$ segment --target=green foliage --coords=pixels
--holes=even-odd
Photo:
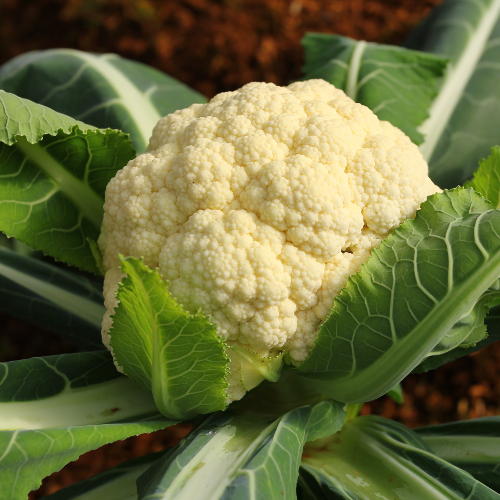
[[[224,343],[217,334],[215,326],[200,314],[193,315],[184,310],[169,292],[167,284],[156,271],[150,269],[138,259],[128,258],[122,261],[122,269],[126,276],[119,287],[118,294],[119,304],[113,317],[113,325],[110,332],[112,348],[117,361],[127,375],[152,391],[157,406],[162,413],[172,418],[185,418],[201,413],[208,413],[223,409],[227,406],[227,380],[228,360]]]
[[[343,426],[344,412],[338,403],[325,401],[315,405],[298,408],[287,413],[275,420],[270,420],[256,413],[237,415],[226,414],[210,417],[182,443],[163,457],[138,479],[139,499],[164,499],[189,500],[193,498],[228,499],[269,499],[294,498],[296,484],[303,446],[305,442],[327,436],[338,431]]]
[[[500,88],[497,84],[500,74],[499,60],[500,54],[500,5],[496,0],[445,0],[412,34],[406,46],[411,50],[353,40],[336,35],[324,34],[308,34],[304,37],[305,59],[304,71],[306,78],[322,78],[341,88],[357,101],[368,106],[381,118],[389,121],[403,130],[415,142],[421,145],[421,151],[429,163],[431,177],[442,187],[453,187],[466,181],[475,169],[479,160],[487,155],[491,146],[499,142],[500,114]],[[446,60],[450,65],[445,72]]]
[[[471,190],[459,189],[431,196],[422,206],[415,218],[404,223],[389,235],[358,272],[348,282],[340,294],[335,298],[330,315],[321,328],[315,345],[309,357],[298,369],[303,373],[328,379],[332,385],[330,396],[344,402],[365,401],[385,394],[434,350],[438,353],[449,351],[461,345],[468,346],[479,341],[477,329],[460,328],[453,331],[453,326],[466,316],[500,275],[500,211],[489,210],[489,205]]]
[[[444,424],[416,429],[422,439],[433,452],[440,457],[469,472],[477,479],[496,491],[500,493],[500,417],[496,416]]]
[[[91,279],[33,257],[5,248],[0,247],[0,310],[44,329],[49,329],[78,346],[85,348],[102,348],[100,329],[101,320],[104,310],[100,282]]]
[[[86,452],[108,443],[134,435],[151,432],[174,424],[157,414],[150,395],[116,372],[109,355],[102,352],[89,352],[36,358],[0,364],[0,429],[0,483],[2,487],[0,497],[11,500],[24,499],[30,490],[37,488],[43,478]]]
[[[102,128],[115,128],[130,133],[137,152],[144,152],[153,128],[159,118],[193,103],[204,101],[204,97],[176,80],[146,65],[111,54],[95,54],[69,49],[52,49],[32,52],[16,57],[0,68],[0,88],[50,107],[57,111]]]
[[[396,385],[388,391],[387,395],[394,401],[399,404],[403,404],[404,402],[404,395],[403,390],[401,384],[397,383],[399,384]]]
[[[467,184],[473,188],[487,200],[495,208],[500,208],[500,146],[496,146],[491,149],[491,154],[480,162],[478,170],[474,174],[472,180]]]
[[[0,480],[3,498],[11,500],[20,500],[25,499],[30,491],[39,487],[42,479],[48,475],[60,469],[68,463],[76,459],[82,454],[106,444],[132,436],[152,432],[169,426],[172,423],[164,420],[93,425],[71,426],[30,430],[0,431],[0,448],[3,452],[0,456]]]
[[[114,367],[110,354],[104,351],[94,351],[32,358],[16,361],[0,363],[0,429],[15,430],[111,423],[120,420],[155,415],[157,411],[150,393],[117,372]]]
[[[122,132],[95,129],[45,107],[0,90],[0,213],[0,230],[10,237],[14,237],[34,248],[65,262],[91,272],[99,272],[90,242],[97,240],[100,229],[104,191],[107,183],[114,175],[134,154],[128,139]]]
[[[405,50],[399,47],[353,40],[339,35],[309,33],[301,40],[305,50],[305,63],[303,69],[306,79],[321,78],[344,90],[351,98],[371,108],[381,119],[389,121],[401,129],[418,145],[424,139],[418,129],[428,116],[428,110],[438,92],[439,86],[447,64],[447,59],[420,52]]]
[[[360,404],[344,406],[331,400],[363,401],[388,392],[396,400],[402,397],[398,382],[411,371],[431,369],[499,338],[500,216],[498,209],[500,147],[481,164],[468,189],[457,189],[430,197],[414,219],[406,222],[387,238],[337,298],[310,357],[298,369],[287,367],[278,383],[265,382],[225,412],[210,415],[176,448],[131,462],[53,495],[53,499],[272,499],[285,498],[406,499],[441,498],[478,500],[499,499],[499,418],[491,418],[412,430],[380,417],[356,417]],[[96,274],[101,268],[96,242],[100,227],[104,190],[108,181],[135,153],[123,132],[96,129],[79,118],[101,127],[116,127],[130,133],[138,151],[142,151],[158,117],[204,98],[154,69],[113,55],[95,55],[67,49],[29,53],[0,68],[0,87],[51,106],[52,109],[0,90],[0,230],[18,240],[0,240],[0,310],[22,317],[96,348],[103,307],[99,281],[38,259],[32,248]],[[167,283],[138,259],[126,258],[110,337],[116,360],[130,378],[117,373],[110,355],[102,350],[0,363],[0,499],[21,500],[48,475],[85,452],[109,442],[172,425],[158,410],[174,420],[223,409],[228,405],[228,350],[207,317],[186,312],[169,293]],[[317,34],[305,37],[307,77],[324,77],[408,133],[430,160],[432,176],[445,186],[462,182],[499,137],[498,50],[500,1],[494,0],[448,0],[416,31],[411,44],[432,54]],[[252,380],[262,375],[275,381],[282,357],[260,365],[243,350],[233,356]]]
[[[299,498],[306,500],[322,498],[333,498],[341,500],[384,498],[388,500],[433,499],[444,498],[452,500],[495,500],[499,498],[498,494],[459,468],[431,453],[418,435],[400,424],[390,420],[375,416],[357,417],[347,423],[339,433],[327,439],[308,445],[304,451],[299,490]]]
[[[492,324],[492,318],[495,318],[495,331],[493,333],[490,328],[486,328],[487,336],[483,340],[479,342],[474,346],[467,348],[459,348],[435,357],[430,357],[426,359],[413,370],[414,373],[422,373],[439,368],[439,367],[480,350],[496,342],[500,341],[500,332],[498,332],[498,315],[492,316],[491,312],[485,319],[486,324]]]
[[[430,109],[430,117],[419,130],[426,137],[421,149],[429,163],[431,175],[440,186],[452,187],[467,180],[475,169],[479,160],[488,154],[491,147],[499,142],[500,114],[500,88],[497,83],[500,76],[498,61],[500,57],[500,3],[496,0],[445,0],[417,30],[409,40],[408,47],[450,58],[451,65],[438,95]]]
[[[161,456],[154,454],[124,464],[96,477],[90,481],[83,481],[47,498],[52,500],[81,499],[89,500],[133,498],[148,499],[190,499],[195,498],[226,499],[270,499],[295,498],[295,489],[303,447],[306,442],[325,437],[339,431],[344,422],[345,413],[338,403],[325,401],[318,404],[294,409],[276,418],[267,416],[256,412],[216,414],[208,417],[181,443]],[[135,486],[137,479],[137,494]]]

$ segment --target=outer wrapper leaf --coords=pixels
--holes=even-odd
[[[174,111],[205,100],[203,96],[180,82],[146,65],[111,54],[95,54],[69,49],[53,49],[49,50],[30,52],[17,57],[0,67],[0,88],[32,100],[78,119],[102,128],[116,128],[130,133],[135,147],[138,152],[144,151],[155,124],[161,117]]]
[[[312,406],[297,408],[273,421],[254,413],[247,413],[240,416],[220,415],[209,417],[201,427],[192,433],[178,446],[169,452],[138,479],[140,500],[163,499],[189,500],[193,498],[228,499],[294,499],[299,466],[304,442],[335,433],[342,427],[345,415],[339,403],[325,401]]]
[[[488,210],[489,205],[471,190],[459,189],[430,197],[422,206],[415,219],[406,222],[397,229],[376,249],[360,271],[350,279],[344,289],[336,298],[330,315],[321,328],[315,345],[309,357],[299,368],[302,373],[326,379],[331,383],[331,397],[344,402],[361,402],[381,396],[402,379],[438,346],[441,353],[443,341],[457,322],[468,315],[480,298],[500,276],[500,211]],[[466,328],[463,336],[446,343],[448,350],[470,342]]]
[[[367,500],[378,498],[397,500],[443,499],[456,500],[498,500],[498,494],[459,468],[431,453],[417,434],[398,423],[377,416],[357,417],[348,422],[340,432],[331,438],[307,446],[304,451],[299,492],[300,499],[332,498],[350,500],[354,499]]]
[[[402,130],[416,143],[422,142],[423,137],[418,128],[428,116],[428,110],[438,92],[439,86],[447,64],[447,60],[430,54],[402,49],[398,47],[355,40],[337,35],[310,33],[301,40],[305,50],[305,63],[303,69],[306,79],[321,78],[344,90],[352,99],[371,108],[380,119],[389,121]]]
[[[0,429],[21,430],[109,423],[119,420],[142,417],[158,413],[149,393],[116,371],[109,353],[102,351],[90,352],[31,358],[12,362],[0,363]]]
[[[23,255],[7,248],[0,247],[0,310],[44,329],[49,329],[78,346],[86,348],[102,348],[100,329],[101,320],[104,311],[101,290],[101,283],[32,257]]]
[[[72,426],[39,430],[0,431],[0,483],[3,489],[2,494],[10,500],[25,500],[29,492],[39,487],[43,478],[59,470],[68,463],[78,458],[81,454],[112,442],[124,439],[131,436],[148,433],[167,427],[173,423],[164,420],[152,421],[120,423],[98,425]]]
[[[129,377],[151,390],[158,409],[169,418],[183,418],[224,409],[228,405],[227,382],[228,360],[223,341],[217,334],[215,326],[200,314],[193,315],[184,310],[169,292],[167,283],[154,271],[137,259],[129,258],[122,260],[122,269],[126,276],[119,287],[118,294],[119,304],[113,316],[113,325],[110,331],[111,345],[117,363]]]
[[[0,482],[2,486],[1,497],[11,500],[25,500],[30,490],[37,488],[44,477],[58,470],[84,453],[108,443],[139,434],[151,432],[174,424],[157,414],[151,395],[115,371],[109,354],[102,352],[90,352],[29,359],[0,364],[0,430],[0,461]]]
[[[484,418],[476,419],[420,428],[416,430],[424,442],[438,456],[471,473],[474,477],[490,487],[500,494],[500,417],[486,417]]]
[[[429,163],[431,177],[442,187],[452,187],[462,183],[471,175],[480,159],[486,156],[493,145],[500,142],[500,88],[497,82],[500,77],[500,67],[498,63],[500,56],[500,3],[496,0],[445,0],[411,36],[408,44],[410,48],[422,50],[451,59],[451,64],[439,93],[429,111],[430,117],[419,129],[426,138],[420,149]]]
[[[111,177],[135,155],[127,136],[117,131],[95,129],[45,107],[0,90],[0,231],[60,260],[92,272],[99,272],[93,250],[100,228],[105,187]]]
[[[471,332],[469,336],[471,343],[462,345],[455,349],[439,352],[439,348],[433,350],[432,355],[424,360],[420,365],[415,368],[414,372],[423,372],[433,369],[481,348],[500,339],[498,328],[499,322],[495,319],[497,315],[494,309],[500,302],[500,283],[496,282],[484,295],[478,302],[470,313],[459,321],[444,339],[441,347],[445,347],[448,342],[458,335],[461,335],[461,330]],[[500,147],[496,146],[492,148],[490,156],[482,160],[478,169],[474,174],[474,178],[465,185],[471,187],[490,203],[491,208],[497,208],[500,192]]]

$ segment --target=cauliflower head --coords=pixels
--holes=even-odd
[[[211,319],[227,344],[263,358],[285,351],[295,363],[307,358],[321,322],[325,319],[334,298],[349,277],[366,260],[372,248],[396,226],[413,215],[426,197],[440,190],[428,177],[428,167],[416,146],[397,128],[377,118],[375,114],[323,80],[311,80],[282,87],[267,83],[249,83],[238,90],[217,95],[206,104],[195,104],[160,119],[153,132],[147,152],[130,161],[107,185],[100,245],[105,269],[104,295],[107,312],[102,325],[105,344],[116,304],[117,285],[121,278],[118,255],[140,257],[167,280],[171,292],[188,311],[202,311]],[[241,365],[233,360],[230,399],[240,398],[246,390]]]

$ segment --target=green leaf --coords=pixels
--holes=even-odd
[[[84,453],[108,443],[134,435],[151,432],[174,424],[157,415],[151,395],[115,371],[109,354],[102,352],[90,352],[29,359],[0,364],[0,430],[0,477],[3,497],[15,500],[26,498],[29,491],[37,488],[44,477],[58,470]]]
[[[96,241],[100,230],[104,193],[106,185],[115,174],[135,154],[126,135],[116,131],[95,129],[42,106],[0,90],[0,231],[56,258],[91,272],[99,272],[89,241]]]
[[[138,480],[139,499],[143,500],[162,499],[190,500],[194,498],[228,499],[295,499],[295,490],[302,451],[305,442],[332,434],[338,431],[343,424],[345,415],[340,404],[333,402],[325,401],[313,406],[297,408],[273,421],[254,413],[233,416],[226,414],[209,417],[206,421],[176,448],[169,452]]]
[[[498,312],[498,308],[494,308],[488,314],[489,306],[488,301],[480,300],[470,315],[464,319],[475,318],[475,323],[469,326],[469,331],[482,333],[484,338],[472,346],[459,346],[449,351],[437,355],[433,355],[423,360],[413,371],[417,373],[426,372],[477,351],[495,342],[500,341],[500,318]],[[499,298],[498,293],[494,293],[493,296],[497,301]],[[488,299],[488,291],[485,298]]]
[[[11,93],[0,90],[0,143],[11,146],[17,143],[20,138],[24,138],[24,142],[31,144],[35,144],[41,140],[45,135],[50,135],[54,136],[61,132],[69,134],[76,128],[85,131],[96,130],[92,126],[75,120],[65,115],[59,113],[47,107],[38,105],[26,99],[21,98]]]
[[[404,404],[404,395],[403,390],[401,384],[397,383],[394,387],[389,390],[387,394],[392,400],[401,405]]]
[[[494,208],[500,208],[500,146],[496,146],[491,149],[491,154],[486,158],[480,161],[479,167],[472,179],[467,185],[473,188],[487,200],[489,201]]]
[[[424,372],[471,353],[499,339],[498,330],[492,323],[492,319],[486,320],[489,310],[500,303],[500,283],[496,282],[492,288],[480,299],[471,312],[456,324],[433,351],[430,356],[414,369],[414,372]],[[490,203],[492,208],[497,208],[500,191],[500,147],[496,146],[492,148],[490,156],[482,160],[479,167],[476,171],[472,180],[466,183],[466,187],[471,187]],[[446,347],[457,337],[461,338],[464,332],[469,332],[468,341],[451,350]],[[486,322],[490,326],[488,330]]]
[[[2,484],[2,494],[10,500],[25,500],[29,492],[39,487],[43,478],[50,474],[59,470],[68,463],[78,458],[81,454],[109,443],[127,438],[136,435],[153,432],[169,426],[173,423],[165,420],[94,425],[70,426],[55,428],[32,430],[0,431],[0,484]]]
[[[0,68],[0,88],[45,105],[68,115],[99,127],[120,129],[130,133],[135,147],[138,152],[144,151],[154,126],[161,117],[174,111],[205,100],[203,96],[176,80],[149,66],[111,54],[94,54],[71,49],[53,49],[27,53],[15,58]]]
[[[130,460],[103,472],[89,479],[81,481],[43,498],[49,500],[138,500],[137,492],[136,481],[140,475],[148,469],[152,463],[160,457],[162,453],[154,453],[148,455]]]
[[[301,40],[305,51],[305,64],[303,68],[306,79],[321,78],[344,90],[352,99],[371,108],[381,120],[387,120],[401,129],[417,144],[423,141],[423,137],[418,128],[428,116],[428,109],[437,94],[447,63],[446,59],[420,52],[406,50],[399,47],[359,41],[337,35],[309,33]]]
[[[330,438],[308,445],[304,450],[301,474],[302,478],[299,484],[299,498],[305,499],[330,498],[350,500],[356,499],[419,500],[426,499],[467,500],[498,500],[498,494],[459,468],[432,454],[416,433],[393,421],[375,416],[365,416],[348,421],[341,431]]]
[[[0,429],[20,430],[108,423],[158,413],[150,393],[117,372],[109,354],[104,351],[94,351],[32,358],[16,361],[0,363]]]
[[[500,493],[500,417],[488,417],[420,428],[416,430],[429,448],[438,456],[471,473],[474,477],[493,489]]]
[[[5,248],[17,253],[18,255],[27,256],[27,257],[32,256],[37,256],[37,252],[32,249],[28,246],[21,242],[13,238],[9,238],[4,234],[0,232],[0,248]]]
[[[88,278],[34,258],[20,254],[6,248],[0,247],[0,310],[42,328],[51,330],[79,346],[90,348],[102,348],[100,330],[101,319],[104,311],[100,283],[96,283]]]
[[[150,269],[137,258],[122,259],[122,269],[126,276],[120,284],[118,292],[119,304],[113,317],[113,325],[110,331],[111,345],[117,362],[130,377],[152,391],[157,406],[162,413],[171,418],[186,418],[201,413],[208,413],[223,409],[227,406],[227,378],[228,362],[224,341],[217,335],[216,328],[201,314],[191,314],[184,310],[169,292],[167,284],[156,271]]]
[[[373,253],[361,270],[350,279],[340,294],[335,298],[330,315],[320,329],[316,343],[308,359],[297,368],[303,373],[326,379],[331,383],[331,398],[346,402],[362,402],[381,396],[402,379],[438,346],[439,352],[443,352],[443,339],[447,340],[447,350],[477,342],[477,331],[462,329],[462,336],[447,337],[451,328],[468,315],[482,296],[500,276],[500,211],[489,209],[489,205],[473,191],[461,188],[431,196],[423,203],[414,220],[407,221],[391,233]],[[474,334],[473,342],[468,336]]]
[[[491,147],[500,142],[500,88],[497,83],[500,76],[500,67],[498,63],[500,56],[500,3],[496,0],[446,0],[432,12],[428,19],[419,27],[410,39],[408,46],[413,49],[423,50],[433,54],[448,57],[451,61],[451,66],[440,90],[429,111],[430,115],[419,131],[426,137],[421,149],[429,163],[431,177],[441,186],[450,187],[464,182],[474,171],[479,160],[487,155]]]

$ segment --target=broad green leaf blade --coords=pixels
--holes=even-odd
[[[297,408],[273,421],[254,413],[247,413],[239,416],[217,415],[208,418],[200,428],[193,432],[177,447],[169,452],[138,480],[139,496],[141,500],[163,499],[190,500],[194,498],[228,499],[295,499],[295,489],[303,446],[306,441],[321,438],[337,432],[344,423],[344,413],[339,403],[325,401],[313,406]]]
[[[174,111],[205,100],[203,96],[180,82],[149,66],[111,54],[95,54],[69,49],[53,49],[42,51],[36,51],[19,56],[0,67],[0,88],[24,97],[101,128],[115,128],[130,133],[135,147],[138,152],[144,151],[154,126],[161,117]]]
[[[98,237],[102,216],[102,209],[105,187],[109,180],[135,154],[126,135],[117,131],[93,129],[74,120],[42,106],[0,90],[0,218],[0,231],[25,243],[35,249],[88,271],[99,272],[91,245]]]
[[[309,33],[301,40],[305,50],[305,63],[303,70],[307,79],[321,78],[344,90],[352,99],[371,108],[379,118],[390,122],[405,132],[415,143],[419,144],[424,139],[418,128],[428,116],[428,109],[437,94],[447,63],[446,59],[420,52],[407,50],[398,47],[354,40],[337,35]]]
[[[74,484],[44,498],[44,500],[138,500],[136,481],[140,475],[146,471],[151,465],[155,461],[161,456],[161,453],[155,453],[128,461],[91,478]]]
[[[326,379],[331,383],[331,398],[346,402],[362,402],[381,396],[398,383],[442,342],[454,325],[467,316],[481,297],[500,276],[500,211],[489,209],[489,205],[473,191],[460,188],[429,197],[418,212],[415,219],[407,221],[389,235],[359,271],[348,282],[340,294],[335,298],[330,315],[321,328],[315,345],[308,359],[297,368],[303,373]],[[455,338],[448,350],[470,342],[465,329],[463,338]]]
[[[451,58],[451,65],[438,95],[431,106],[428,120],[420,127],[420,131],[426,138],[420,149],[430,164],[430,175],[441,187],[451,187],[464,182],[474,171],[479,160],[487,155],[491,147],[500,142],[500,89],[497,83],[500,76],[500,67],[498,63],[500,56],[500,0],[446,0],[435,10],[410,39],[408,47]]]
[[[16,361],[0,363],[0,429],[21,430],[109,423],[125,419],[137,418],[158,413],[149,393],[116,371],[109,353],[102,351],[89,352],[37,357]]]
[[[0,364],[0,430],[0,477],[4,497],[15,500],[25,499],[29,491],[37,488],[44,477],[58,470],[84,453],[108,443],[134,435],[151,432],[174,424],[158,415],[151,397],[147,392],[116,372],[109,353],[89,352],[29,359]]]
[[[499,283],[497,281],[494,286],[481,298],[470,313],[456,324],[433,351],[430,357],[424,360],[414,371],[421,372],[436,368],[441,365],[475,351],[499,339],[498,334],[498,328],[492,322],[492,314],[487,321],[489,310],[500,303]],[[471,187],[490,203],[492,208],[497,208],[499,200],[500,188],[500,147],[496,146],[492,148],[490,156],[482,160],[479,167],[476,171],[472,180],[467,183],[467,187]],[[453,342],[454,338],[462,335],[462,331],[469,331],[470,343],[459,345],[456,349],[448,350],[446,347],[449,342]],[[490,328],[487,329],[487,323]]]
[[[498,500],[498,494],[459,468],[431,453],[417,435],[397,422],[375,416],[365,416],[348,421],[340,432],[328,439],[308,445],[304,450],[302,467],[305,472],[303,479],[299,484],[299,498],[333,498],[349,500],[369,500],[380,498],[391,500],[420,500],[424,499],[447,500]]]
[[[217,335],[216,328],[201,314],[192,315],[183,309],[169,292],[167,283],[154,271],[136,258],[122,259],[122,270],[126,276],[119,286],[118,295],[119,303],[113,317],[113,325],[110,331],[111,346],[117,362],[127,375],[151,391],[157,406],[162,413],[171,418],[185,418],[202,413],[208,413],[223,409],[227,406],[227,379],[228,361],[223,340]]]
[[[20,254],[6,248],[0,247],[0,311],[10,314],[42,328],[52,330],[77,345],[88,348],[101,348],[100,323],[104,311],[102,295],[98,284],[85,277],[34,258]]]
[[[473,178],[468,185],[473,188],[487,200],[489,201],[494,208],[500,208],[500,146],[496,146],[492,148],[489,156],[480,161],[479,168],[474,174]]]
[[[2,495],[10,500],[25,500],[30,491],[38,488],[43,478],[52,473],[59,470],[68,463],[76,459],[82,454],[106,444],[132,436],[152,432],[170,426],[172,422],[160,420],[95,425],[69,426],[58,428],[31,430],[0,431],[0,483],[2,487]]]
[[[470,473],[477,479],[500,493],[500,416],[455,422],[416,429],[420,436],[433,453]]]

